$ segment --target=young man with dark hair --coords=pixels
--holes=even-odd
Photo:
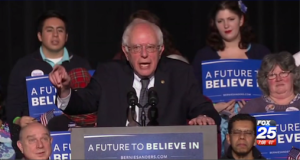
[[[68,39],[67,21],[66,17],[57,11],[47,11],[40,16],[38,20],[37,26],[38,30],[37,32],[37,36],[41,44],[40,48],[32,54],[26,56],[18,60],[11,72],[9,80],[7,98],[7,103],[6,107],[7,115],[7,119],[11,129],[12,137],[13,141],[16,142],[18,135],[20,127],[24,127],[29,124],[35,121],[34,118],[29,116],[28,101],[27,97],[26,84],[26,76],[39,76],[49,74],[52,70],[55,65],[62,65],[69,71],[75,68],[84,68],[90,70],[91,68],[87,60],[81,58],[75,55],[68,51],[65,45]],[[15,144],[15,150],[18,150]],[[17,154],[17,158],[21,158]]]
[[[256,119],[250,115],[248,114],[237,114],[230,119],[228,125],[228,132],[229,132],[226,136],[227,142],[230,146],[225,154],[222,158],[223,159],[266,159],[266,158],[262,156],[259,150],[255,147],[256,143]]]

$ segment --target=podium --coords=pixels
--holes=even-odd
[[[209,126],[166,126],[144,127],[110,127],[88,128],[73,128],[71,134],[71,144],[72,152],[71,150],[72,159],[218,159],[217,142],[217,126],[213,125]]]

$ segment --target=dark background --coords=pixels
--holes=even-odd
[[[197,50],[205,46],[205,40],[208,28],[208,17],[210,9],[216,1],[0,1],[0,31],[1,35],[0,44],[0,51],[1,55],[0,64],[0,70],[1,82],[5,90],[10,71],[18,59],[38,49],[39,45],[36,34],[36,19],[40,13],[49,9],[55,9],[60,11],[66,15],[69,20],[69,39],[67,43],[68,49],[76,54],[88,59],[94,68],[98,62],[103,62],[111,59],[120,49],[120,44],[124,25],[131,13],[139,9],[147,9],[155,13],[160,17],[164,27],[172,34],[177,47],[182,54],[192,61]],[[248,8],[248,13],[251,24],[257,37],[257,42],[265,45],[273,52],[278,52],[284,50],[291,52],[293,54],[299,51],[299,39],[300,35],[299,16],[299,1],[243,1]]]

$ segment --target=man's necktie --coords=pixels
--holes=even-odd
[[[141,82],[142,86],[139,99],[139,103],[143,106],[148,102],[148,96],[147,94],[149,82],[150,82],[149,78],[143,78],[145,79],[141,79]],[[146,106],[147,108],[144,109],[145,110],[146,118],[146,125],[149,121],[149,118],[148,120],[147,115],[148,111],[148,106]],[[142,110],[140,107],[139,109],[139,121],[141,124],[141,114]]]

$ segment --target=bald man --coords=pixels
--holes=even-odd
[[[34,122],[21,129],[19,137],[19,141],[17,143],[18,148],[20,149],[24,156],[24,159],[33,159],[38,160],[36,159],[44,160],[48,160],[52,152],[52,138],[48,129],[40,123]]]

